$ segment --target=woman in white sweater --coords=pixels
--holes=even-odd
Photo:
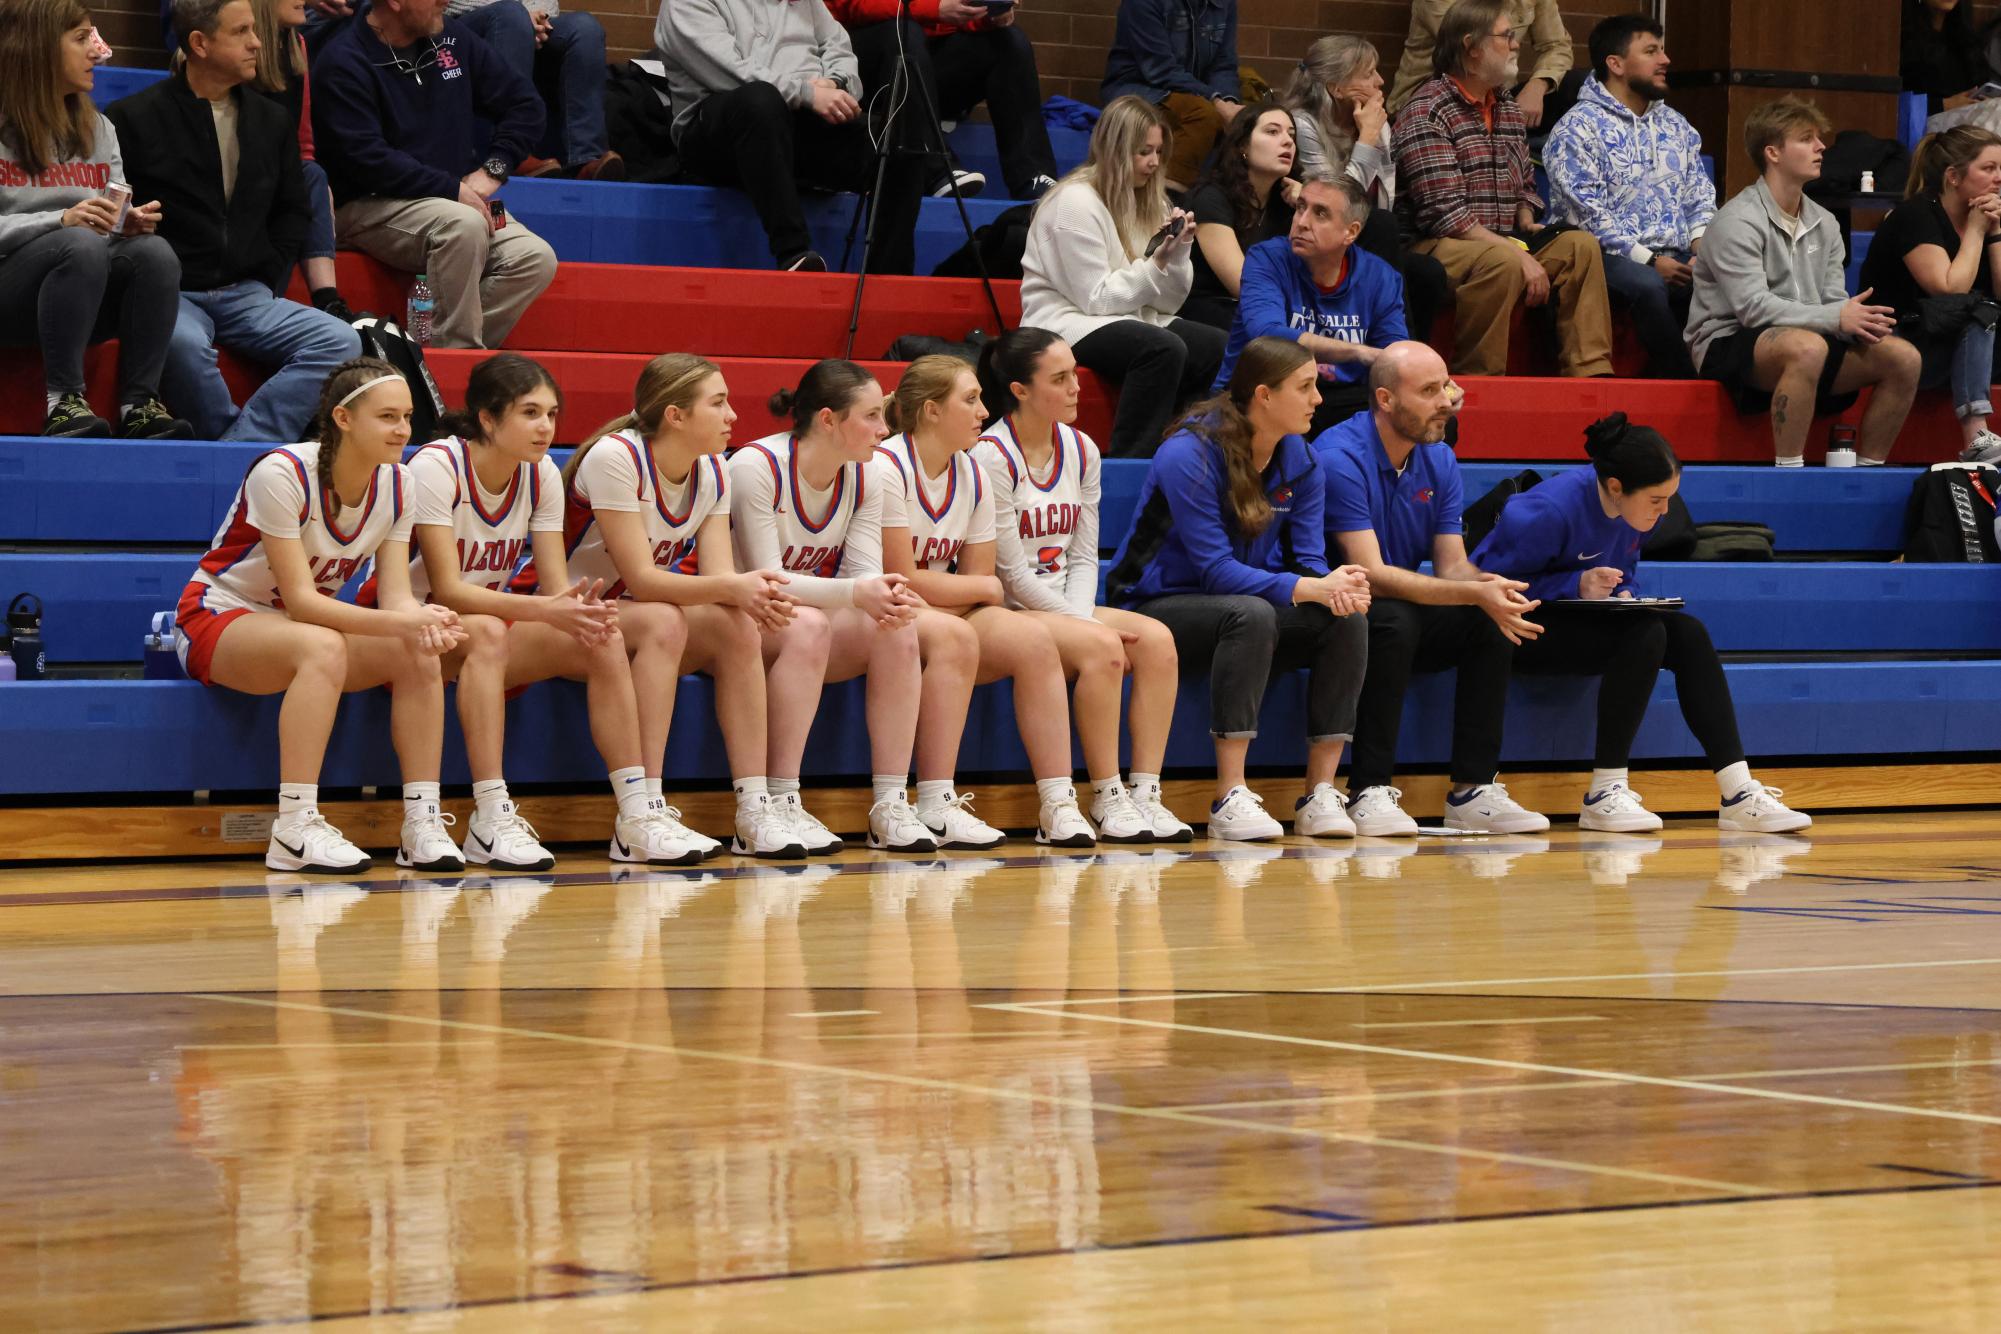
[[[1108,456],[1151,456],[1177,410],[1206,391],[1222,359],[1225,332],[1175,317],[1192,284],[1193,221],[1179,209],[1170,209],[1161,168],[1169,131],[1161,112],[1145,99],[1123,95],[1107,105],[1091,138],[1087,160],[1042,198],[1032,219],[1023,260],[1023,326],[1047,329],[1069,342],[1079,363],[1120,385]],[[1178,221],[1180,230],[1147,256],[1149,241],[1163,228]]]

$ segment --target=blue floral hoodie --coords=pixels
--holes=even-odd
[[[1663,102],[1654,102],[1643,115],[1635,115],[1594,76],[1585,80],[1576,103],[1554,126],[1544,147],[1544,166],[1550,182],[1551,220],[1582,226],[1597,238],[1604,253],[1646,265],[1661,249],[1688,253],[1717,210],[1715,183],[1701,161],[1701,138],[1688,120]]]

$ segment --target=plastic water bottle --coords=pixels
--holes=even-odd
[[[410,339],[421,346],[427,346],[431,343],[434,311],[434,298],[426,275],[420,273],[416,277],[410,291],[406,308],[405,333]]]
[[[17,680],[40,680],[46,675],[46,660],[42,636],[42,620],[43,608],[39,598],[29,592],[15,596],[8,606],[5,617],[9,633],[9,657]]]

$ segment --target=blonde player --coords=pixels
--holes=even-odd
[[[176,650],[192,679],[254,695],[284,694],[279,721],[280,795],[265,860],[271,870],[354,874],[371,862],[319,813],[317,779],[341,694],[387,684],[392,687],[392,738],[404,779],[404,816],[396,864],[428,871],[461,870],[463,863],[438,806],[444,704],[439,659],[466,639],[455,611],[415,599],[407,579],[412,485],[399,461],[410,434],[411,397],[401,374],[385,362],[364,357],[341,364],[327,380],[318,411],[321,439],[270,451],[252,464],[225,521],[182,595],[177,614]],[[337,602],[334,594],[372,557],[382,562],[379,609]]]
[[[633,411],[609,423],[576,451],[566,470],[568,566],[575,578],[605,581],[608,597],[619,599],[621,624],[644,627],[641,639],[664,647],[649,661],[633,660],[641,748],[658,819],[709,854],[721,845],[680,825],[677,810],[663,803],[660,776],[680,672],[700,671],[710,675],[736,795],[733,853],[769,858],[798,858],[805,853],[782,804],[771,800],[766,765],[768,744],[766,645],[772,643],[773,674],[782,686],[773,709],[781,725],[809,726],[813,707],[796,702],[787,692],[817,686],[824,661],[823,641],[797,629],[785,578],[769,569],[737,570],[731,544],[732,489],[722,458],[735,417],[717,366],[693,354],[675,353],[649,361],[635,386]]]
[[[808,723],[818,708],[821,685],[865,674],[873,792],[868,837],[871,848],[905,852],[934,852],[939,844],[908,803],[909,769],[918,711],[920,665],[915,620],[919,604],[904,577],[882,571],[881,486],[871,484],[870,460],[886,433],[882,390],[868,372],[850,361],[829,359],[811,366],[796,390],[780,390],[769,402],[774,415],[791,418],[793,429],[748,444],[733,454],[728,468],[736,497],[732,520],[738,558],[749,567],[787,572],[786,592],[801,605],[798,616],[824,638],[827,665],[819,679],[799,688]],[[808,728],[772,731],[769,773],[810,853],[838,849],[841,843],[799,803],[798,779]],[[767,630],[764,651],[769,663],[780,646]],[[771,687],[775,715],[780,687],[775,678]]]
[[[1158,620],[1097,603],[1101,455],[1090,437],[1075,429],[1079,392],[1076,360],[1066,342],[1047,330],[1018,327],[982,347],[979,371],[983,402],[996,419],[973,451],[992,489],[996,526],[995,559],[1009,605],[1042,625],[1054,640],[1066,677],[1075,682],[1073,717],[1094,791],[1090,814],[1106,841],[1114,841],[1110,829],[1124,827],[1126,804],[1136,807],[1153,842],[1186,842],[1194,833],[1163,804],[1160,777],[1178,689],[1178,658],[1172,636]],[[1128,716],[1132,764],[1130,787],[1120,782],[1118,725],[1125,675],[1133,677]]]
[[[973,367],[953,356],[926,356],[909,365],[890,403],[890,425],[904,431],[884,443],[876,467],[883,494],[884,568],[907,576],[926,604],[916,621],[924,667],[917,742],[918,816],[946,847],[983,849],[999,845],[1006,838],[971,812],[971,795],[953,791],[953,776],[974,684],[1011,679],[1015,718],[1037,785],[1039,804],[1037,843],[1068,847],[1092,846],[1098,835],[1078,808],[1072,777],[1068,707],[1061,662],[1052,638],[1043,627],[1003,606],[1004,588],[994,573],[995,516],[987,479],[970,453],[986,417]],[[1150,841],[1150,832],[1136,809],[1123,800],[1105,834],[1110,842]]]
[[[606,763],[618,809],[608,853],[616,861],[679,864],[700,861],[703,850],[668,823],[663,799],[649,792],[642,757],[638,708],[628,656],[679,661],[679,637],[657,621],[635,618],[633,643],[621,636],[619,611],[598,596],[602,582],[569,579],[564,548],[564,494],[561,473],[548,455],[561,405],[560,393],[546,369],[520,354],[502,353],[479,364],[468,379],[464,411],[443,423],[453,434],[420,448],[408,464],[414,487],[416,557],[409,572],[413,593],[459,612],[468,642],[443,660],[445,677],[458,680],[457,703],[477,803],[462,849],[466,861],[512,871],[550,870],[555,860],[510,800],[502,769],[506,697],[534,682],[560,677],[585,681],[593,740]],[[543,592],[535,596],[506,591],[515,571],[531,554]]]

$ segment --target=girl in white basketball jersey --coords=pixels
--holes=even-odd
[[[585,681],[593,738],[606,763],[619,808],[609,849],[613,860],[681,864],[699,861],[703,851],[666,823],[664,802],[647,791],[636,696],[618,611],[599,597],[602,580],[570,581],[564,549],[564,504],[561,472],[548,456],[562,400],[547,370],[520,354],[503,353],[478,364],[469,377],[464,413],[445,419],[449,435],[420,448],[408,464],[414,485],[416,557],[409,572],[414,594],[460,612],[468,642],[443,660],[444,676],[458,681],[457,703],[477,805],[462,848],[466,861],[519,872],[551,869],[555,862],[510,800],[502,771],[506,696],[532,683],[558,677]],[[538,596],[506,591],[517,568],[531,554],[540,580]],[[676,658],[679,640],[658,633],[631,651]]]
[[[890,424],[905,432],[885,442],[876,465],[884,496],[884,568],[910,577],[912,587],[926,602],[917,623],[924,666],[917,749],[918,815],[946,847],[992,848],[1006,837],[972,814],[969,794],[954,793],[953,777],[974,684],[1011,678],[1015,718],[1039,792],[1039,843],[1070,847],[1092,846],[1098,835],[1078,808],[1072,778],[1068,706],[1061,664],[1054,642],[1043,627],[1004,607],[1004,590],[994,571],[995,517],[987,479],[970,453],[986,417],[973,368],[958,357],[926,356],[909,365],[890,403]],[[1129,803],[1107,836],[1115,842],[1145,841],[1151,836]]]
[[[773,415],[792,419],[793,430],[765,437],[733,452],[728,469],[736,495],[731,515],[739,562],[755,568],[785,571],[788,594],[800,604],[799,623],[822,637],[827,657],[821,678],[799,688],[807,725],[818,708],[821,684],[866,675],[866,714],[871,746],[873,799],[869,817],[870,847],[905,852],[936,852],[938,844],[908,803],[909,770],[918,713],[920,667],[915,621],[918,605],[904,577],[882,572],[881,486],[872,484],[870,462],[885,434],[882,389],[868,372],[850,361],[824,360],[811,367],[796,390],[782,390],[769,401]],[[769,772],[810,850],[839,848],[839,841],[798,804],[798,780],[808,728],[772,728]],[[774,668],[771,687],[776,719],[781,688]],[[769,663],[778,645],[767,630],[765,653]]]
[[[1019,327],[982,348],[979,371],[983,402],[997,416],[974,450],[993,492],[996,527],[995,559],[1009,606],[1039,622],[1053,638],[1067,677],[1074,682],[1074,720],[1094,790],[1091,814],[1102,832],[1122,824],[1125,805],[1136,807],[1153,842],[1186,842],[1194,833],[1163,804],[1160,777],[1178,689],[1178,658],[1172,636],[1159,621],[1129,611],[1097,605],[1101,460],[1095,442],[1074,427],[1079,395],[1076,360],[1065,341],[1045,330]],[[1130,787],[1120,782],[1118,725],[1125,675],[1133,678],[1128,715],[1132,765]]]
[[[399,461],[410,434],[411,397],[401,374],[383,361],[361,357],[338,366],[321,393],[319,440],[271,451],[253,463],[221,528],[182,596],[177,615],[176,650],[192,679],[254,695],[284,694],[279,720],[280,809],[267,846],[266,865],[275,870],[352,874],[369,868],[369,859],[320,815],[316,785],[341,694],[387,684],[392,688],[392,737],[404,779],[404,817],[397,863],[423,870],[464,869],[438,805],[444,707],[439,658],[465,640],[455,611],[416,600],[408,580],[408,544],[412,518],[410,477]],[[372,557],[381,563],[379,608],[365,608],[335,600],[338,589]]]
[[[722,376],[714,364],[690,353],[654,357],[635,385],[633,411],[609,423],[575,452],[566,469],[568,574],[602,582],[619,601],[621,623],[645,627],[643,635],[666,649],[644,660],[633,658],[641,747],[658,820],[709,852],[721,845],[680,825],[677,810],[664,804],[660,778],[680,673],[697,670],[710,676],[736,795],[735,854],[796,859],[806,851],[781,802],[772,800],[766,759],[771,728],[810,725],[811,709],[776,691],[767,717],[766,646],[771,643],[772,674],[789,689],[817,683],[825,658],[817,637],[794,630],[794,608],[782,576],[764,568],[738,572],[731,544],[732,487],[722,457],[735,417]]]

